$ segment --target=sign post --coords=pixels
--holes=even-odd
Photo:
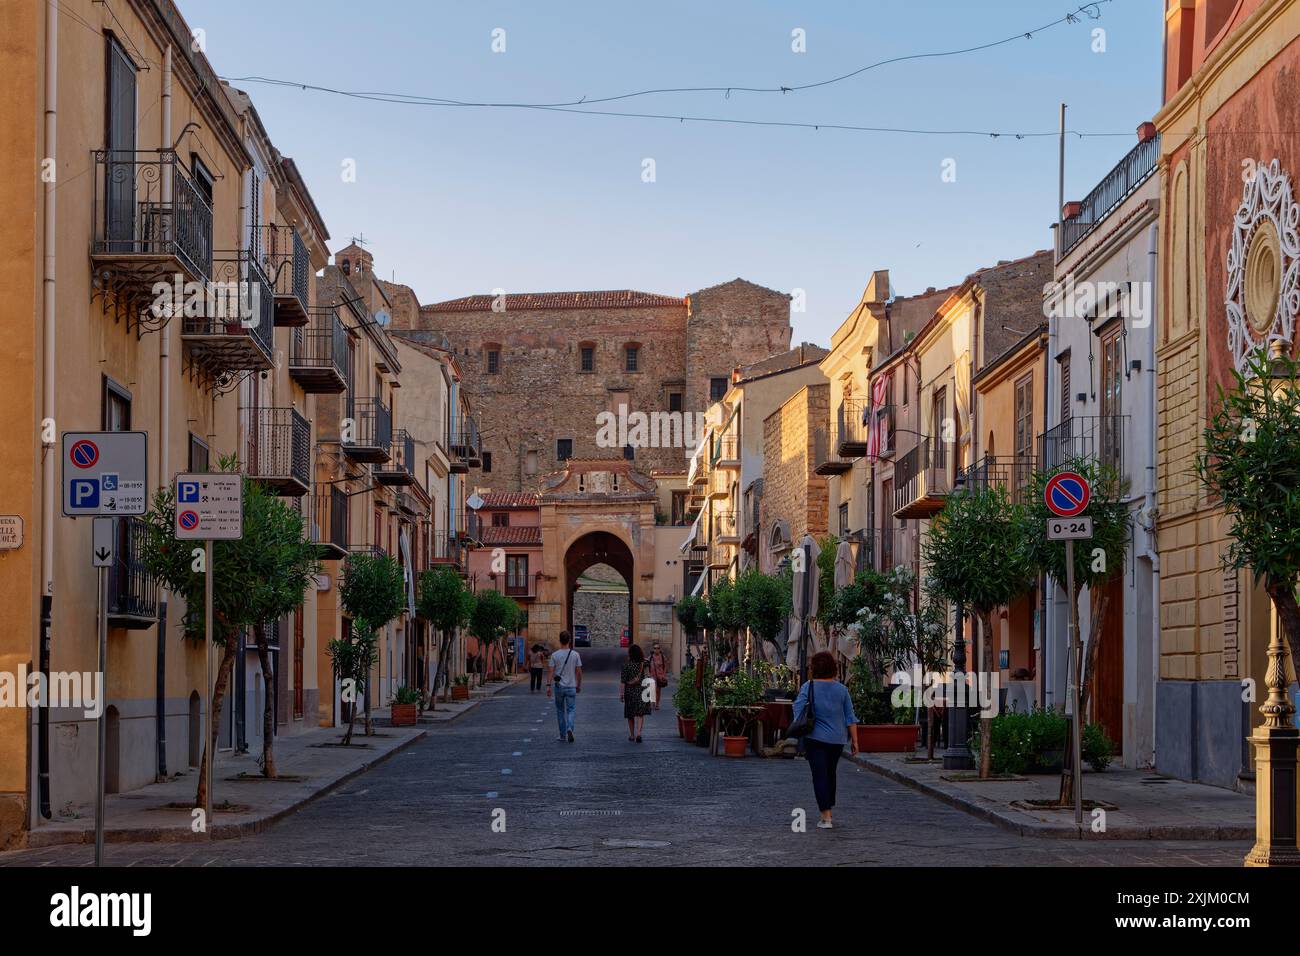
[[[212,779],[215,750],[213,743],[212,686],[212,641],[214,594],[213,540],[237,540],[242,538],[242,507],[243,475],[236,473],[183,473],[177,475],[175,481],[175,535],[178,540],[202,540],[204,544],[205,601],[204,608],[205,661],[204,746],[206,752],[204,823],[205,830],[210,836],[212,824]]]
[[[1091,492],[1088,480],[1078,473],[1066,471],[1052,476],[1044,488],[1044,498],[1048,509],[1058,517],[1048,520],[1047,535],[1049,540],[1065,540],[1066,587],[1069,604],[1069,653],[1068,664],[1070,687],[1072,771],[1071,779],[1076,825],[1082,827],[1081,742],[1083,717],[1080,704],[1082,651],[1075,590],[1074,540],[1089,540],[1092,535],[1092,519],[1079,517],[1089,504]]]
[[[119,432],[64,432],[62,438],[63,512],[68,517],[93,516],[92,565],[98,572],[97,603],[98,672],[101,677],[102,694],[107,692],[106,660],[108,600],[108,570],[113,564],[115,548],[115,516],[143,515],[145,511],[147,479],[147,433],[123,431]],[[102,866],[105,816],[106,762],[106,710],[101,703],[97,726],[97,767],[95,845],[95,866]]]

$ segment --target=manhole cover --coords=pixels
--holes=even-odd
[[[584,817],[591,816],[596,817],[621,816],[621,810],[613,809],[570,809],[558,811],[560,816],[579,817]]]
[[[603,846],[614,848],[662,848],[672,846],[668,841],[626,839],[608,839],[601,842]]]

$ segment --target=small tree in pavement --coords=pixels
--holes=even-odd
[[[517,626],[521,611],[516,601],[496,590],[485,590],[474,595],[469,624],[470,632],[480,641],[480,650],[485,662],[485,674],[489,662],[501,639]]]
[[[440,637],[436,669],[430,688],[430,709],[434,709],[437,689],[441,684],[445,672],[446,662],[456,630],[467,625],[474,606],[474,597],[457,571],[446,565],[441,565],[424,572],[420,578],[418,592],[418,610]]]
[[[327,649],[337,677],[343,685],[344,701],[350,695],[349,721],[343,744],[350,744],[353,733],[357,703],[364,699],[375,657],[378,630],[401,613],[406,598],[402,568],[393,557],[378,553],[353,553],[347,558],[339,591],[342,607],[353,619],[351,636],[332,640]],[[370,715],[366,710],[366,734],[371,734]]]
[[[1023,541],[1023,523],[1018,506],[1012,504],[1004,488],[997,486],[958,490],[948,496],[944,509],[935,516],[923,548],[930,571],[930,582],[936,593],[951,601],[963,603],[979,619],[983,636],[981,668],[992,686],[991,676],[994,668],[992,615],[995,610],[1008,604],[1027,589],[1032,574]],[[981,714],[981,779],[990,775],[992,714]]]

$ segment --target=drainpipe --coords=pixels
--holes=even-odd
[[[1148,394],[1148,455],[1146,496],[1148,545],[1152,569],[1151,610],[1152,670],[1151,681],[1151,767],[1155,766],[1155,747],[1157,718],[1156,696],[1159,678],[1160,590],[1160,561],[1157,536],[1157,397],[1156,392],[1158,375],[1154,357],[1154,352],[1159,252],[1159,231],[1158,220],[1151,224],[1148,231],[1148,281],[1151,292],[1148,307],[1151,323],[1148,333],[1153,346],[1150,350],[1152,365],[1148,372],[1149,383]]]
[[[166,745],[166,714],[165,710],[166,690],[167,591],[160,585],[158,595],[158,618],[156,638],[156,702],[155,707],[157,779],[161,781],[167,777]],[[159,335],[159,373],[158,482],[160,488],[168,486],[170,473],[169,450],[170,372],[170,320],[161,327]],[[169,147],[172,143],[172,122],[171,117],[173,66],[173,48],[169,45],[165,50],[163,67],[162,88],[161,143]],[[173,198],[173,168],[169,166],[163,168],[162,194],[164,205],[169,204]]]
[[[43,281],[42,407],[43,425],[56,422],[56,272],[57,258],[56,235],[56,183],[52,180],[45,183],[43,218]],[[54,439],[44,444],[42,458],[42,524],[41,529],[42,593],[38,666],[44,686],[48,686],[54,581],[55,479],[56,459]],[[45,10],[44,137],[45,156],[57,168],[57,53],[58,7],[50,2]],[[41,817],[51,819],[49,723],[50,714],[48,698],[38,710],[38,804]]]

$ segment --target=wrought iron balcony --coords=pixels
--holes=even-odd
[[[463,533],[455,531],[440,530],[432,532],[430,542],[430,563],[435,564],[449,564],[462,569],[466,566],[466,557],[468,545],[468,539]]]
[[[836,452],[832,450],[830,436],[827,428],[823,426],[816,429],[814,435],[814,469],[817,475],[840,475],[852,469],[852,462],[840,457]]]
[[[274,351],[274,308],[269,281],[252,252],[242,250],[216,260],[214,274],[200,315],[182,317],[181,337],[195,366],[219,377],[243,370],[264,370],[272,367]]]
[[[292,407],[244,409],[246,434],[245,463],[249,477],[271,487],[281,496],[300,497],[309,493],[312,485],[311,462],[311,429],[308,421]]]
[[[1058,259],[1065,255],[1094,229],[1156,170],[1160,154],[1160,137],[1156,136],[1146,141],[1138,143],[1099,183],[1082,202],[1080,213],[1062,222]]]
[[[451,448],[451,471],[462,474],[467,472],[470,467],[480,467],[482,463],[481,444],[477,422],[469,416],[464,416],[452,439]]]
[[[302,326],[309,323],[309,287],[310,265],[307,249],[297,229],[291,226],[273,224],[260,227],[262,252],[265,269],[273,285],[276,326]]]
[[[146,569],[143,556],[148,534],[147,523],[140,517],[114,518],[115,556],[108,572],[108,602],[107,622],[110,627],[130,629],[146,629],[157,621],[157,582]]]
[[[98,150],[94,155],[92,262],[97,276],[105,279],[114,292],[135,298],[151,296],[154,282],[172,283],[178,274],[183,282],[206,283],[212,274],[212,209],[171,150],[140,151]]]
[[[692,546],[688,551],[687,560],[687,564],[693,573],[698,573],[703,570],[708,561],[710,550],[709,545],[697,545]]]
[[[382,463],[390,460],[392,434],[390,410],[377,398],[355,399],[349,410],[351,421],[351,441],[344,440],[343,449],[346,455],[358,462]]]
[[[374,469],[374,478],[384,485],[410,485],[415,482],[416,458],[414,438],[404,429],[398,429],[393,433],[392,448],[392,456],[387,463]]]
[[[1124,461],[1124,443],[1129,427],[1129,416],[1073,416],[1039,436],[1039,460],[1044,471],[1055,471],[1072,460],[1087,459],[1114,469],[1119,478],[1126,477]]]
[[[961,472],[960,479],[969,490],[985,490],[994,486],[1006,489],[1012,502],[1025,504],[1037,465],[1037,458],[1009,456],[986,456]]]
[[[860,457],[868,451],[868,428],[863,422],[864,402],[857,399],[844,399],[837,410],[836,452],[841,456],[849,459]]]
[[[895,465],[894,517],[901,519],[930,517],[943,508],[946,497],[952,488],[951,468],[953,455],[943,444],[925,436],[920,444],[903,455]]]
[[[868,527],[851,533],[848,537],[854,548],[854,570],[856,574],[875,568],[876,539],[879,535],[876,529]]]
[[[713,443],[713,452],[712,463],[714,468],[738,470],[741,464],[738,435],[726,434],[716,438]]]
[[[733,544],[739,542],[739,526],[736,513],[728,511],[716,511],[712,513],[711,532],[711,537],[713,541]]]
[[[349,496],[336,485],[321,483],[316,486],[314,512],[312,518],[315,529],[315,539],[319,545],[321,560],[338,560],[346,557],[349,551]]]
[[[336,307],[309,308],[309,323],[293,330],[290,343],[289,374],[306,392],[324,394],[343,392],[350,388],[350,352],[346,327],[337,315]]]
[[[541,572],[512,577],[508,572],[490,573],[487,584],[490,588],[511,597],[527,599],[536,598],[538,591],[538,583]]]
[[[734,545],[715,539],[708,547],[710,569],[718,570],[729,568],[734,555]]]

